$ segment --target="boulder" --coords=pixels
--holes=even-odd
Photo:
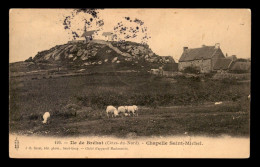
[[[131,45],[127,45],[125,48],[129,50],[133,49],[132,48],[132,46]]]
[[[69,54],[68,57],[69,58],[73,58],[73,54]]]
[[[132,51],[132,54],[136,54],[134,55],[139,54],[139,50],[136,48],[135,47]]]
[[[92,63],[87,62],[83,64],[86,66],[87,66],[91,64]]]
[[[77,53],[77,56],[82,56],[83,53],[84,55],[84,50],[80,49]]]
[[[146,49],[142,46],[137,46],[138,49],[142,51],[144,51]]]
[[[77,51],[78,50],[77,45],[74,45],[69,51],[72,53]]]
[[[81,57],[82,60],[87,60],[88,59],[88,55],[86,54],[85,56],[84,53]]]
[[[55,56],[54,59],[54,60],[58,61],[56,60],[60,60],[60,54],[59,54]]]
[[[116,62],[118,58],[116,56],[115,58],[113,58],[112,62],[111,60],[112,63]]]
[[[150,51],[149,56],[153,56],[155,54],[151,52]]]
[[[97,52],[95,51],[93,51],[91,52],[92,56],[96,56]]]
[[[47,54],[42,58],[45,60],[49,60],[51,57],[53,53],[51,52]]]
[[[82,69],[78,70],[78,72],[86,71],[84,70],[86,69]]]

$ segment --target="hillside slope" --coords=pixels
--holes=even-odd
[[[157,55],[150,49],[148,45],[143,45],[138,43],[130,42],[125,42],[124,44],[120,44],[115,42],[111,42],[99,40],[95,40],[85,43],[82,41],[71,41],[66,44],[62,45],[58,45],[48,50],[42,51],[35,56],[32,61],[38,63],[52,63],[61,65],[72,66],[83,66],[98,65],[114,63],[115,64],[119,64],[128,62],[128,64],[134,64],[132,63],[138,64],[143,66],[146,63],[150,63],[159,65],[160,64],[170,63],[170,61],[163,57]]]

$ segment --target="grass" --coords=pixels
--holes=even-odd
[[[120,137],[127,136],[131,134],[139,136],[166,135],[179,135],[188,132],[188,134],[215,135],[227,134],[234,135],[249,135],[249,102],[247,98],[250,91],[250,84],[243,83],[215,81],[207,78],[205,82],[192,78],[176,77],[177,83],[172,83],[164,78],[158,77],[145,73],[121,73],[107,72],[109,73],[91,75],[50,78],[38,80],[17,80],[14,78],[10,80],[10,132],[16,132],[31,133],[45,135],[57,135],[61,136],[76,135],[114,135]],[[140,117],[107,119],[105,113],[105,105],[131,105],[135,104],[141,107]],[[42,125],[42,114],[47,111],[51,113],[51,123],[47,125]],[[229,101],[219,106],[205,104],[216,102],[217,101]]]
[[[106,118],[103,110],[93,110],[92,112],[100,113],[99,117],[89,117],[90,113],[86,112],[79,116],[63,119],[57,116],[53,116],[49,125],[43,125],[40,123],[40,119],[36,120],[24,121],[16,122],[16,126],[11,122],[11,126],[16,127],[15,131],[23,132],[28,134],[29,130],[35,134],[55,136],[69,136],[92,135],[110,135],[118,137],[124,137],[133,134],[137,136],[153,136],[184,135],[185,132],[190,135],[196,135],[217,136],[225,134],[236,136],[249,136],[249,113],[231,110],[230,111],[226,105],[217,107],[213,106],[202,109],[201,107],[189,107],[167,108],[154,109],[144,108],[140,110],[139,117],[126,117],[110,119]]]

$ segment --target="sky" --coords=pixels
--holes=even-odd
[[[247,58],[251,57],[251,11],[248,9],[105,9],[100,11],[99,15],[104,21],[103,31],[112,31],[114,26],[125,17],[136,18],[142,20],[147,28],[148,33],[151,37],[148,42],[148,44],[152,51],[161,56],[172,56],[178,62],[183,50],[184,46],[191,48],[197,48],[203,45],[212,46],[220,42],[220,47],[224,54],[235,55],[239,58]],[[11,9],[9,12],[9,62],[23,61],[30,57],[34,57],[38,52],[49,49],[55,46],[67,43],[72,37],[64,27],[63,22],[65,17],[71,14],[72,9]]]

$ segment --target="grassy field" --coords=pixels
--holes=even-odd
[[[23,80],[14,78],[10,79],[10,131],[18,133],[48,135],[66,136],[77,135],[112,135],[120,137],[131,136],[147,136],[182,135],[186,134],[193,135],[220,135],[225,134],[239,136],[249,136],[249,107],[250,103],[247,97],[250,91],[250,87],[249,83],[240,83],[230,80],[219,81],[208,78],[186,78],[182,77],[170,78],[164,78],[144,73],[111,73],[52,78],[31,80],[27,79]],[[113,105],[117,107],[120,105],[132,105],[135,104],[140,106],[140,110],[139,117],[126,117],[110,119],[106,118],[105,109],[106,105]],[[42,114],[47,111],[51,113],[51,122],[47,125],[42,125]],[[224,103],[220,105],[213,105],[217,101],[223,101]]]

